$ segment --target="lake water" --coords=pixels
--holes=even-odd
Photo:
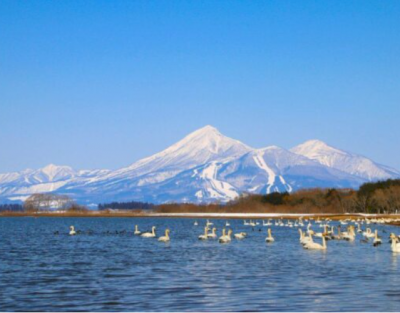
[[[233,311],[400,311],[400,280],[399,269],[400,255],[394,255],[387,240],[391,231],[400,233],[400,229],[394,227],[371,225],[372,229],[379,228],[384,244],[378,247],[360,243],[361,236],[353,243],[342,241],[328,241],[327,252],[304,250],[299,242],[297,228],[271,226],[276,241],[271,244],[265,243],[266,227],[257,226],[254,231],[241,220],[230,221],[233,232],[246,231],[249,237],[242,241],[233,240],[230,244],[219,244],[216,240],[200,241],[196,238],[203,233],[204,220],[199,220],[199,226],[193,226],[194,220],[187,219],[79,218],[0,218],[0,311]],[[167,244],[150,239],[133,236],[133,230],[136,223],[142,231],[157,225],[157,234],[162,236],[167,226],[171,231],[171,242]],[[70,224],[79,230],[93,230],[93,234],[67,236]],[[212,220],[220,232],[225,220]],[[315,225],[313,230],[320,231]],[[121,234],[122,229],[128,232]]]

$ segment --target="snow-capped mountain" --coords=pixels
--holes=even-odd
[[[143,188],[140,193],[146,201],[157,202],[167,202],[173,193],[174,200],[180,202],[207,202],[211,199],[224,202],[234,199],[243,193],[264,194],[276,191],[283,192],[296,190],[301,188],[320,187],[330,187],[349,188],[359,186],[364,180],[322,165],[314,161],[281,148],[274,146],[251,151],[238,158],[233,158],[210,162],[183,172],[176,176],[164,182]],[[165,189],[169,193],[164,193]]]
[[[25,200],[30,195],[36,193],[42,193],[55,192],[67,184],[73,181],[86,180],[92,177],[104,174],[110,172],[107,170],[96,170],[90,171],[88,170],[76,171],[67,166],[59,166],[51,164],[43,168],[36,170],[28,169],[20,172],[16,172],[5,174],[0,174],[0,201],[3,195],[7,195],[9,200]]]
[[[114,201],[145,201],[157,203],[172,202],[209,202],[218,201],[225,202],[236,198],[244,193],[259,193],[264,194],[276,191],[292,191],[302,188],[322,187],[355,188],[366,181],[400,177],[400,172],[375,163],[367,158],[349,153],[329,146],[321,141],[309,141],[290,150],[272,146],[261,149],[254,149],[238,141],[224,136],[213,126],[206,126],[190,134],[172,146],[154,155],[138,161],[127,167],[115,171],[101,170],[88,170],[76,171],[67,166],[50,165],[38,170],[27,170],[15,173],[0,174],[0,202],[22,201],[32,194],[52,192],[69,195],[82,203],[87,204]]]
[[[99,179],[98,183],[102,181],[107,181],[136,180],[140,185],[159,182],[174,176],[178,173],[190,168],[212,161],[232,157],[237,157],[253,149],[238,141],[227,137],[223,135],[215,128],[211,126],[206,126],[188,135],[180,141],[166,149],[152,156],[140,160],[125,168],[113,172],[106,176]]]
[[[378,164],[367,158],[356,154],[351,153],[332,147],[321,141],[317,140],[310,140],[291,149],[292,152],[316,161],[326,166],[337,169],[352,175],[357,176],[369,181],[380,180],[387,179],[400,176],[400,172],[394,169]]]

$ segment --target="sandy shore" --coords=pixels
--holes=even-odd
[[[154,213],[117,212],[107,213],[92,211],[94,212],[76,213],[69,212],[67,213],[47,212],[35,213],[28,213],[6,212],[0,213],[0,217],[31,217],[35,218],[44,217],[57,217],[61,218],[74,217],[78,217],[85,218],[89,217],[128,218],[172,218],[215,219],[281,219],[279,218],[288,219],[298,219],[299,217],[310,218],[329,218],[335,220],[339,220],[353,218],[400,218],[400,215],[357,214],[330,214],[326,213],[316,214],[305,214],[289,213],[285,214],[281,213]]]

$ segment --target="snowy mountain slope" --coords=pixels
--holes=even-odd
[[[117,179],[125,177],[129,178],[141,176],[149,173],[164,172],[178,173],[186,169],[208,162],[228,157],[241,155],[253,149],[238,141],[227,137],[223,135],[215,128],[211,126],[207,126],[195,131],[168,148],[152,156],[140,160],[125,168],[115,171],[103,179]]]
[[[67,166],[59,166],[51,164],[43,168],[36,170],[29,169],[24,171],[5,174],[0,174],[0,199],[7,196],[11,200],[24,200],[30,195],[36,193],[45,193],[57,191],[64,186],[72,182],[76,182],[86,180],[96,176],[103,175],[110,171],[104,170],[92,170],[76,171]]]
[[[263,149],[253,150],[240,157],[233,157],[218,161],[213,161],[182,172],[177,175],[162,182],[140,186],[126,186],[115,191],[107,190],[119,201],[138,200],[158,203],[169,202],[184,202],[205,203],[217,201],[226,202],[234,199],[244,193],[265,194],[275,191],[290,192],[296,189],[314,187],[357,187],[363,180],[338,170],[327,167],[307,158],[278,147],[270,147]],[[108,193],[100,200],[108,197]]]
[[[328,168],[316,162],[290,152],[284,149],[274,146],[252,151],[241,157],[221,163],[216,179],[229,183],[237,193],[260,193],[264,194],[273,192],[274,191],[287,192],[306,187],[310,187],[310,185],[325,187],[332,187],[336,186],[345,187],[355,187],[362,183],[362,180],[337,170]]]
[[[240,156],[252,150],[253,149],[240,142],[222,135],[216,128],[210,126],[206,126],[190,134],[180,141],[159,153],[136,162],[129,166],[99,177],[95,177],[90,180],[69,186],[70,190],[84,187],[89,189],[93,192],[107,190],[107,192],[117,191],[122,188],[130,188],[143,186],[149,184],[155,184],[170,179],[183,171],[205,163],[230,157],[235,157]]]
[[[330,146],[323,142],[318,140],[310,140],[291,149],[292,152],[316,161],[326,166],[337,169],[342,171],[362,178],[369,181],[387,179],[389,178],[400,177],[400,173],[396,170],[376,163],[365,157],[340,150]]]
[[[27,170],[15,173],[0,174],[0,202],[7,202],[13,200],[23,200],[33,193],[55,192],[61,194],[67,194],[81,202],[87,204],[114,201],[145,201],[157,203],[172,202],[225,202],[236,198],[244,193],[259,193],[264,194],[276,191],[292,191],[302,188],[322,187],[355,188],[366,181],[389,178],[400,177],[399,171],[375,163],[369,159],[331,147],[320,141],[309,141],[294,148],[289,151],[275,146],[271,146],[263,149],[253,149],[238,141],[224,136],[215,127],[207,126],[190,134],[175,144],[159,153],[138,161],[127,167],[115,171],[101,170],[76,171],[67,166],[50,165],[38,170]]]

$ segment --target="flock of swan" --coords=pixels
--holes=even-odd
[[[272,230],[270,226],[298,228],[300,244],[306,249],[313,250],[327,250],[327,241],[332,240],[338,240],[355,241],[358,233],[362,236],[361,243],[369,243],[370,238],[374,247],[382,244],[382,240],[378,233],[378,229],[373,230],[367,225],[374,224],[384,224],[392,222],[398,222],[398,219],[349,219],[340,221],[338,226],[329,225],[333,221],[328,218],[315,220],[312,218],[306,219],[300,218],[293,221],[287,219],[286,223],[281,219],[276,219],[273,223],[272,219],[260,222],[250,220],[248,223],[245,219],[242,225],[254,227],[260,225],[268,227],[267,232],[266,243],[272,243],[276,241],[272,234]],[[217,228],[213,227],[213,223],[207,220],[204,228],[204,232],[198,236],[198,240],[203,240],[218,239],[218,242],[224,244],[232,242],[232,235],[237,240],[242,240],[247,237],[247,233],[243,232],[233,233],[232,229],[223,228],[221,236],[217,236]],[[171,239],[169,235],[171,230],[166,229],[164,235],[157,238],[155,225],[149,232],[140,232],[138,225],[135,225],[134,235],[144,238],[156,238],[161,242],[169,242]],[[400,252],[400,236],[390,233],[389,240],[393,252]],[[74,226],[70,226],[70,230],[69,235],[73,236],[80,233],[76,231]],[[319,226],[322,230],[318,232],[312,229]],[[315,242],[313,238],[320,238],[321,242]],[[224,227],[229,227],[230,223],[226,222]],[[364,224],[367,226],[365,230],[361,229]],[[194,226],[200,225],[196,220]],[[345,228],[344,232],[341,227]],[[306,227],[305,231],[302,227]],[[335,227],[337,231],[335,234]]]

